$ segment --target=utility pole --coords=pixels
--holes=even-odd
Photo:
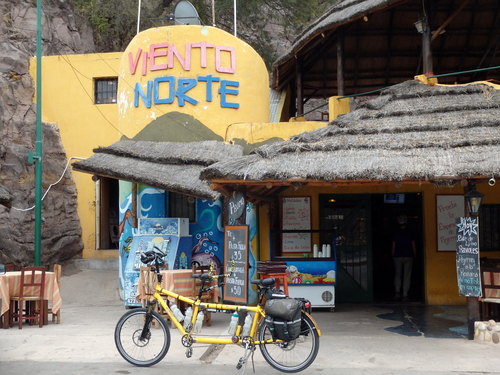
[[[42,0],[37,0],[37,23],[36,46],[36,131],[35,154],[29,156],[35,164],[35,217],[34,240],[34,266],[41,266],[41,235],[42,213],[42,157],[43,153],[42,140],[42,124],[41,119],[42,97],[41,85],[42,65],[42,49],[41,45],[42,25],[41,17],[42,9]]]
[[[233,3],[233,7],[234,25],[234,36],[237,36],[237,0],[234,0]]]

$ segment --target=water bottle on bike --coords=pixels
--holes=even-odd
[[[185,318],[183,314],[174,302],[170,306],[170,308],[172,311],[176,319],[180,322],[182,322]]]
[[[204,315],[203,311],[200,311],[198,314],[195,324],[194,328],[194,332],[197,333],[201,332],[202,325],[203,323]]]
[[[186,310],[186,313],[183,326],[184,326],[184,330],[185,328],[186,330],[191,323],[192,315],[192,311],[193,313],[191,306]]]

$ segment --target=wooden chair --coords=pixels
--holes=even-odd
[[[151,267],[141,266],[139,273],[139,284],[141,288],[138,292],[138,297],[140,300],[142,307],[146,307],[148,301],[152,301],[154,299],[153,296],[157,282],[157,277],[156,273],[151,271]]]
[[[21,270],[21,275],[19,287],[19,296],[10,296],[10,305],[9,322],[12,327],[14,319],[17,317],[19,329],[22,329],[23,322],[24,320],[33,321],[37,320],[40,328],[43,327],[45,310],[44,301],[45,275],[45,267],[26,267]],[[39,309],[34,308],[35,302],[38,303]],[[15,302],[19,302],[17,308],[15,308]]]
[[[496,305],[500,304],[500,268],[495,268],[485,267],[481,269],[482,287],[482,297],[478,298],[481,303],[481,320],[487,320],[493,318],[491,307],[492,303]]]
[[[52,322],[55,322],[56,324],[60,324],[60,319],[61,309],[59,309],[57,313],[52,312],[52,307],[48,307],[48,300],[47,302],[46,300],[45,305],[47,309],[47,313],[48,315],[52,315]],[[59,264],[54,264],[53,268],[53,272],[54,272],[57,284],[60,290],[61,282],[62,266]]]
[[[19,265],[15,264],[5,264],[5,271],[7,272],[16,271],[20,271],[21,269],[21,267]]]
[[[286,263],[282,261],[259,261],[257,264],[257,272],[260,276],[261,279],[270,278],[275,278],[275,288],[279,289],[282,288],[286,295],[289,296],[288,289],[288,277],[286,273]]]
[[[213,289],[211,291],[203,293],[201,297],[201,301],[206,302],[216,302],[215,293]],[[210,266],[199,266],[193,265],[192,270],[193,274],[199,274],[208,273],[210,270]],[[196,297],[198,295],[201,282],[199,279],[193,279],[193,297]],[[211,313],[206,311],[204,313],[204,322],[207,326],[211,326]]]
[[[142,307],[146,307],[148,302],[151,302],[155,300],[153,296],[158,279],[156,273],[152,271],[150,266],[141,266],[139,272],[139,283],[137,293],[137,299],[140,300]],[[163,318],[168,320],[169,318],[165,311],[161,307],[159,304],[155,304],[154,311],[158,312]]]

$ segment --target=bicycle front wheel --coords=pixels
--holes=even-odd
[[[319,336],[312,322],[308,316],[303,313],[301,332],[297,339],[287,342],[260,344],[260,349],[266,361],[274,368],[282,372],[291,373],[299,372],[310,366],[314,361],[317,355],[319,348]],[[262,319],[258,332],[258,339],[259,341],[272,339],[272,335],[266,323]]]
[[[130,363],[136,366],[145,367],[153,365],[157,363],[163,359],[167,353],[170,345],[170,334],[168,326],[160,315],[156,312],[149,312],[146,308],[130,310],[121,317],[116,326],[114,335],[116,347],[123,358]]]

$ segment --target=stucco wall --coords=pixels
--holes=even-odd
[[[58,126],[67,158],[78,157],[86,158],[92,155],[93,148],[100,146],[106,146],[120,139],[121,133],[118,129],[118,120],[116,104],[94,105],[94,78],[118,76],[118,70],[121,53],[102,53],[98,54],[47,56],[42,59],[42,121],[53,123]],[[95,185],[89,174],[73,172],[73,176],[77,187],[78,214],[80,218],[82,229],[82,238],[84,246],[83,258],[108,258],[117,256],[117,251],[95,251]],[[35,81],[36,73],[36,65],[32,59],[30,66],[30,73]]]

